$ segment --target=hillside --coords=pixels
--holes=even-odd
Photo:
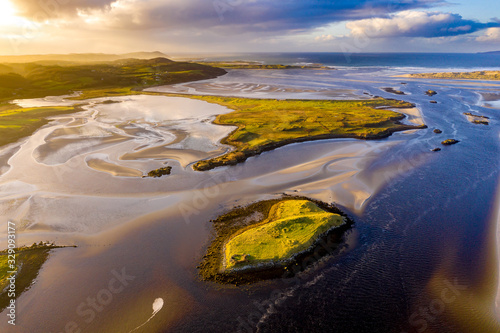
[[[56,54],[34,55],[3,56],[0,56],[0,63],[19,63],[42,62],[109,62],[124,59],[134,58],[135,59],[150,59],[168,56],[158,51],[153,52],[139,52],[123,54],[114,54],[94,53]]]
[[[75,91],[117,88],[125,88],[129,91],[157,85],[162,85],[213,78],[225,74],[225,70],[195,63],[175,62],[166,58],[142,59],[123,59],[108,63],[90,64],[66,65],[31,63],[0,64],[0,102],[14,99],[42,97],[50,95],[61,95],[71,93]]]

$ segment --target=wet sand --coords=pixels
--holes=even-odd
[[[17,223],[19,243],[53,239],[59,244],[78,244],[79,248],[54,251],[32,288],[18,299],[18,311],[23,330],[30,332],[64,331],[66,322],[74,321],[83,332],[128,332],[146,321],[151,315],[151,304],[158,296],[165,300],[164,308],[144,327],[143,332],[233,332],[244,324],[262,331],[275,331],[284,325],[294,331],[318,330],[322,323],[346,332],[361,332],[372,322],[383,331],[412,331],[419,329],[407,321],[414,311],[427,306],[441,294],[443,281],[458,279],[476,298],[476,302],[457,301],[430,324],[434,331],[452,331],[457,313],[478,313],[489,318],[490,332],[497,328],[483,309],[493,307],[497,289],[496,282],[480,283],[478,277],[498,272],[497,263],[482,262],[480,253],[498,251],[482,241],[491,236],[488,212],[498,178],[498,133],[492,133],[494,126],[476,126],[467,122],[462,113],[476,107],[496,121],[493,111],[475,106],[477,95],[467,90],[442,87],[436,98],[442,104],[432,105],[422,93],[428,85],[409,83],[405,89],[422,114],[420,120],[415,110],[401,110],[409,115],[408,121],[424,121],[431,129],[396,133],[387,139],[370,141],[339,139],[293,144],[250,158],[243,164],[201,172],[194,172],[189,165],[193,159],[221,152],[228,148],[218,143],[232,128],[209,124],[215,114],[230,111],[220,106],[182,98],[154,96],[133,96],[112,98],[123,103],[104,105],[91,102],[84,112],[57,118],[25,140],[0,151],[6,172],[0,175],[0,213]],[[355,230],[347,236],[342,254],[327,258],[294,281],[279,280],[246,288],[224,289],[199,281],[195,268],[210,237],[209,220],[232,207],[279,196],[283,193],[304,195],[327,202],[337,202],[355,218]],[[114,273],[123,269],[134,279],[88,322],[76,313],[78,306],[107,287]],[[338,73],[320,76],[324,81],[304,76],[305,90],[331,92],[334,79],[345,87],[336,96],[342,98],[347,90],[380,94],[379,88],[371,83],[351,80],[357,73]],[[443,139],[432,132],[433,127],[441,127],[444,135],[457,138],[462,142],[437,154],[428,151]],[[133,177],[166,164],[173,166],[172,175],[156,179]],[[284,73],[272,80],[264,77],[267,71],[261,71],[247,83],[270,80],[269,85],[281,86]],[[277,97],[308,96],[285,88],[271,92]],[[390,78],[378,78],[381,87],[395,84]],[[482,284],[489,294],[474,293],[477,284]],[[489,331],[476,322],[474,327],[482,331]],[[273,295],[276,290],[282,293],[277,301]],[[6,329],[6,322],[0,322],[0,330]]]
[[[331,82],[320,87],[309,86],[298,81],[292,81],[282,82],[279,80],[287,77],[283,75],[282,70],[233,70],[228,70],[229,73],[215,80],[208,80],[156,87],[146,89],[146,91],[158,92],[207,95],[228,96],[235,96],[251,98],[276,98],[281,99],[285,98],[304,99],[367,99],[368,97],[359,93],[356,89],[347,89],[341,85]],[[266,82],[266,76],[271,76],[275,83]],[[249,81],[241,83],[242,75]],[[318,76],[324,74],[323,72],[314,73]]]

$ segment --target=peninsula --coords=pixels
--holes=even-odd
[[[15,279],[14,298],[16,298],[30,287],[37,276],[43,265],[49,257],[49,252],[54,249],[67,247],[69,246],[58,246],[52,243],[45,242],[42,242],[31,245],[7,250],[0,251],[0,311],[6,308],[12,298],[13,293],[9,291],[9,286],[12,282],[11,278],[13,275]],[[15,275],[8,273],[11,271],[16,271]]]
[[[233,112],[219,115],[215,120],[214,124],[238,126],[238,127],[220,142],[233,146],[235,149],[221,156],[198,162],[193,166],[195,170],[202,171],[209,170],[220,166],[233,165],[244,161],[250,157],[291,143],[334,138],[380,139],[389,136],[394,132],[403,130],[425,128],[425,125],[412,125],[402,124],[400,120],[405,119],[405,115],[389,110],[393,108],[413,108],[413,104],[398,100],[379,98],[368,100],[284,100],[233,98],[228,97],[198,96],[197,98],[222,105],[234,110]]]
[[[471,72],[450,72],[428,73],[424,73],[408,74],[400,75],[397,77],[418,78],[443,79],[468,80],[500,80],[500,71],[475,71]]]

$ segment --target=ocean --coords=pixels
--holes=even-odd
[[[500,54],[448,53],[321,53],[317,53],[245,53],[222,56],[207,57],[206,60],[215,61],[235,61],[239,60],[256,61],[266,64],[284,64],[288,65],[307,64],[313,64],[318,63],[326,66],[345,67],[408,67],[431,68],[439,68],[448,69],[452,68],[475,69],[498,69],[500,66]]]

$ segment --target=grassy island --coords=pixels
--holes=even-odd
[[[9,271],[17,271],[15,278],[15,298],[19,297],[19,295],[29,288],[37,276],[43,265],[49,257],[49,253],[52,249],[66,247],[64,246],[59,246],[49,243],[41,242],[37,244],[36,243],[28,247],[22,247],[13,249],[14,254],[10,254],[8,250],[4,250],[0,252],[0,312],[7,307],[12,297],[9,296],[10,276]],[[12,261],[15,256],[15,267],[11,266],[14,263]]]
[[[401,77],[416,78],[444,79],[479,80],[500,80],[500,71],[475,71],[473,72],[450,72],[428,73],[422,73],[401,75]]]
[[[411,103],[390,99],[377,98],[370,100],[291,100],[257,99],[205,96],[198,98],[225,106],[236,111],[218,116],[213,123],[221,125],[234,125],[238,128],[220,142],[236,147],[233,151],[212,159],[199,161],[194,165],[194,169],[200,171],[209,170],[219,166],[232,165],[245,161],[249,157],[257,155],[264,151],[270,150],[290,143],[332,138],[344,138],[377,139],[386,137],[397,131],[427,127],[400,124],[405,115],[386,109],[391,108],[410,108],[415,106]]]
[[[230,238],[225,245],[225,253],[224,268],[229,269],[241,267],[255,267],[261,264],[282,260],[289,260],[295,254],[305,250],[313,244],[317,237],[332,228],[344,223],[342,216],[325,211],[309,200],[287,200],[277,203],[272,207],[268,217],[261,225],[249,227],[242,232]]]
[[[212,221],[216,232],[216,237],[208,248],[207,253],[199,267],[201,276],[205,279],[223,283],[238,284],[255,282],[260,280],[286,276],[290,276],[304,268],[307,264],[318,259],[328,253],[332,253],[339,244],[343,234],[353,223],[339,209],[332,205],[302,197],[285,196],[284,198],[263,201],[252,204],[246,207],[238,207]]]

